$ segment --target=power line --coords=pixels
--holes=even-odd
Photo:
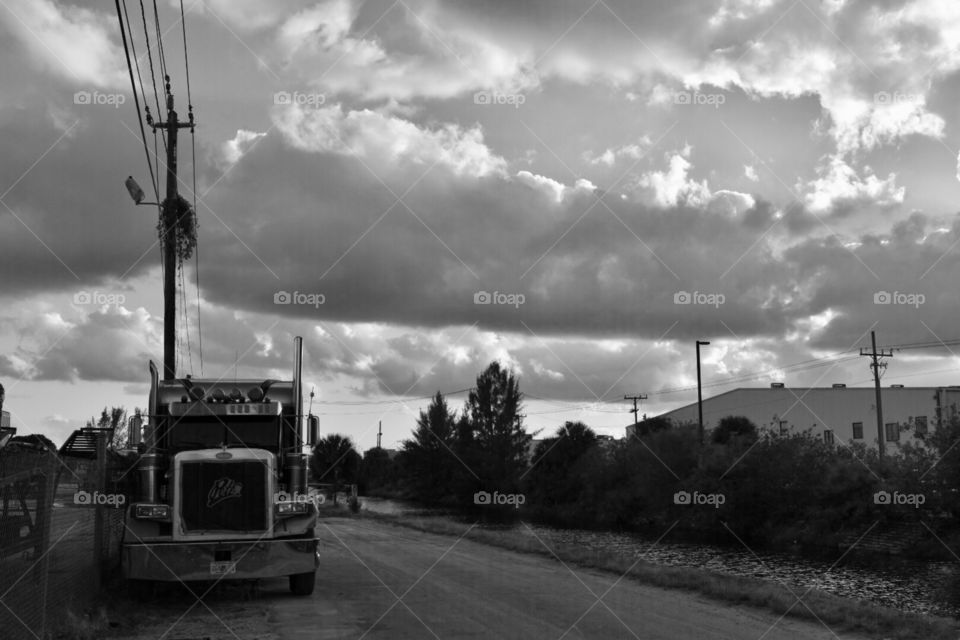
[[[436,394],[431,395],[411,398],[394,400],[346,401],[329,400],[317,401],[317,404],[326,405],[349,406],[361,406],[391,404],[401,404],[418,400],[429,400],[434,398]],[[456,395],[476,389],[472,387],[449,392],[441,392],[441,396],[448,397],[446,396]]]
[[[130,53],[127,43],[127,28],[129,28],[129,20],[125,28],[123,15],[121,13],[120,0],[115,0],[118,19],[120,26],[122,39],[129,76],[137,114],[137,118],[141,134],[141,140],[144,148],[155,196],[155,201],[160,202],[158,186],[146,141],[145,132],[136,85],[134,81],[133,72],[131,64]],[[123,13],[126,14],[126,6],[124,1],[124,6]],[[132,29],[131,31],[131,46],[132,44]],[[141,81],[141,93],[142,91],[142,79]],[[139,66],[137,74],[139,75]]]

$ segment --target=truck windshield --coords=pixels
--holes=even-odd
[[[185,450],[207,448],[218,448],[223,444],[230,446],[241,446],[276,451],[278,447],[280,418],[266,419],[259,417],[232,417],[222,421],[215,418],[192,418],[175,423],[168,433],[168,447],[173,450]]]

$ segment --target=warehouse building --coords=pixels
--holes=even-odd
[[[746,416],[760,429],[783,433],[811,430],[813,434],[829,442],[862,442],[875,447],[878,440],[877,428],[876,395],[874,387],[847,387],[839,383],[829,387],[806,387],[790,388],[781,383],[772,383],[769,388],[738,388],[703,400],[703,418],[705,432],[715,428],[721,419],[728,416]],[[960,405],[960,386],[940,387],[909,387],[894,385],[880,389],[886,448],[891,452],[897,445],[924,437],[941,422],[956,416]],[[660,415],[676,424],[698,423],[698,406],[695,402]],[[635,425],[627,425],[627,437],[633,436]]]

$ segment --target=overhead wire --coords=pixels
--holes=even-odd
[[[121,12],[120,0],[115,0],[118,19],[121,29],[121,34],[129,76],[137,114],[137,118],[141,134],[141,141],[143,145],[156,201],[159,202],[159,197],[158,184],[156,180],[148,146],[146,141],[145,132],[139,99],[137,93],[137,88],[134,80],[127,38],[127,28],[129,28],[129,21],[127,21],[127,27],[124,26],[124,14],[126,14],[126,6],[124,2],[123,14]],[[143,85],[141,80],[141,93],[143,90]],[[132,45],[132,29],[131,32],[131,40],[130,44]]]
[[[187,38],[184,5],[183,0],[180,0],[180,8],[185,71],[189,114],[191,124],[193,124],[193,110]],[[199,241],[194,248],[195,268],[195,283],[197,299],[197,320],[198,346],[201,375],[203,374],[202,330],[199,267]],[[191,126],[191,154],[192,190],[194,229],[199,235],[199,227],[197,202],[196,156],[195,133],[194,127]]]

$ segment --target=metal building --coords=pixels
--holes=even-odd
[[[828,442],[862,442],[875,447],[878,441],[875,387],[848,387],[838,384],[831,387],[788,387],[781,383],[772,383],[769,388],[738,388],[703,400],[704,429],[708,431],[716,427],[722,418],[728,416],[746,416],[760,429],[784,433],[808,430]],[[925,435],[936,428],[940,421],[956,416],[960,405],[960,386],[940,387],[909,387],[895,385],[880,389],[886,449],[893,452],[897,445]],[[698,406],[695,402],[661,415],[676,424],[698,423]],[[627,437],[633,436],[634,424],[627,425]]]

